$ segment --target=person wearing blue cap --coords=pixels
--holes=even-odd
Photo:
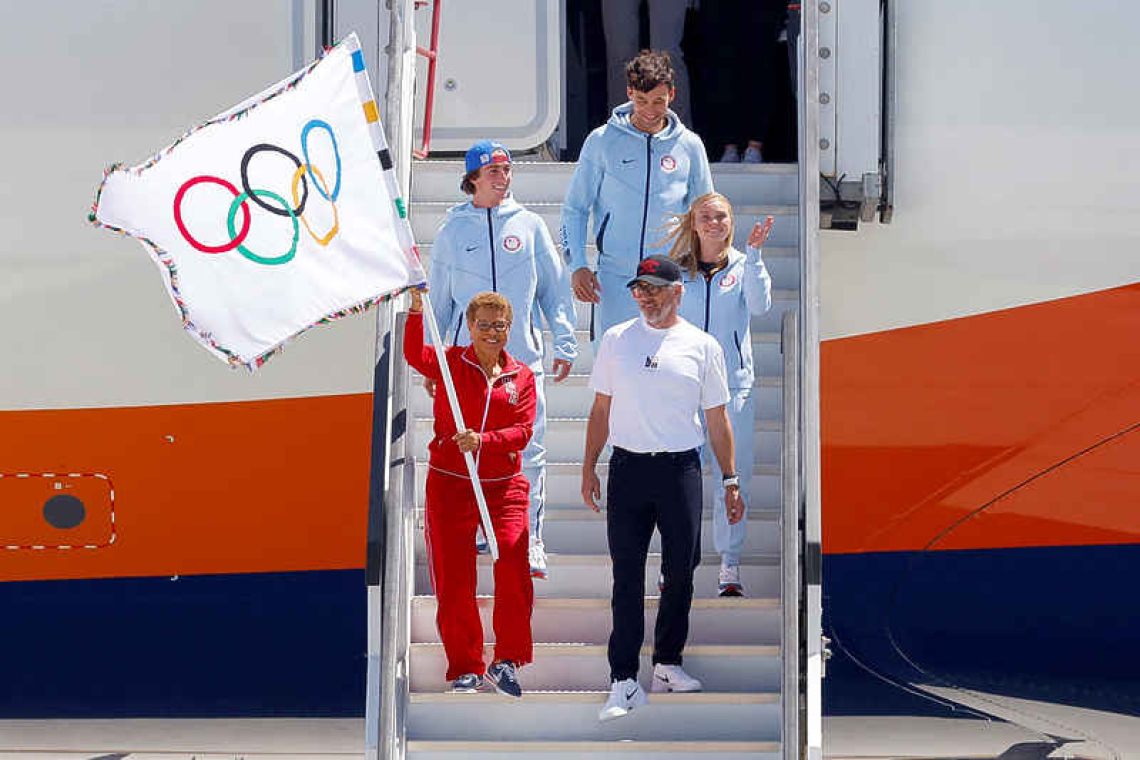
[[[616,107],[608,123],[594,130],[585,142],[564,201],[561,223],[562,250],[572,273],[574,296],[593,305],[590,336],[594,341],[614,325],[637,316],[636,304],[625,293],[624,285],[651,250],[670,214],[683,214],[694,200],[714,189],[705,148],[699,136],[689,130],[669,107],[675,96],[674,73],[668,53],[645,50],[626,65],[628,103]],[[586,258],[587,228],[591,214],[597,254],[596,273],[590,269]]]
[[[432,246],[429,277],[433,310],[444,340],[458,346],[470,342],[463,310],[475,294],[488,291],[503,294],[514,310],[515,328],[509,334],[507,350],[517,360],[529,366],[535,377],[537,404],[533,436],[523,453],[522,471],[530,487],[529,528],[531,576],[546,579],[548,570],[542,533],[545,504],[545,408],[542,318],[553,332],[553,382],[565,380],[577,355],[574,307],[567,270],[542,219],[515,201],[510,193],[512,166],[509,150],[498,140],[481,140],[466,152],[465,173],[459,186],[471,199],[450,209],[446,221],[436,235]]]

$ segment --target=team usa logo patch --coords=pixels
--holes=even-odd
[[[503,241],[503,248],[508,252],[515,253],[522,247],[521,239],[517,236],[512,234],[505,237]]]
[[[647,356],[645,360],[644,368],[651,370],[658,370],[658,356]]]
[[[722,279],[719,287],[723,290],[731,289],[737,282],[737,277],[732,273],[727,273]]]
[[[677,169],[677,161],[672,155],[664,155],[660,161],[660,165],[663,171],[671,173]]]
[[[517,386],[512,379],[508,379],[504,384],[503,388],[508,393],[508,401],[513,405],[517,405],[519,402],[519,394]]]

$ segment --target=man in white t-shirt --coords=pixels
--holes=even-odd
[[[595,468],[607,438],[613,445],[607,489],[607,534],[613,567],[612,628],[608,649],[612,692],[598,719],[605,721],[620,717],[649,700],[636,679],[644,630],[645,564],[654,527],[661,533],[663,586],[655,628],[653,691],[700,691],[701,683],[682,669],[682,653],[687,639],[694,570],[699,561],[702,499],[701,461],[698,449],[705,441],[699,414],[704,409],[711,447],[724,475],[725,505],[731,525],[741,520],[744,508],[735,471],[732,432],[725,405],[729,399],[724,354],[714,338],[676,315],[683,295],[682,273],[677,263],[665,256],[652,256],[640,261],[635,278],[627,283],[642,316],[610,327],[601,340],[590,380],[596,397],[588,421],[581,491],[586,504],[599,512],[600,484]]]

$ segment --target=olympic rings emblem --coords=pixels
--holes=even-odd
[[[295,256],[299,238],[300,222],[318,245],[327,246],[339,231],[339,217],[336,204],[341,189],[342,167],[336,136],[331,126],[323,120],[312,119],[301,129],[300,142],[304,162],[293,153],[279,146],[263,143],[252,146],[244,154],[240,163],[241,192],[230,182],[220,177],[209,175],[199,175],[184,182],[176,192],[173,203],[174,222],[183,237],[194,249],[207,254],[220,254],[236,249],[243,256],[253,262],[266,265],[279,265],[291,261]],[[221,245],[207,245],[194,238],[186,226],[182,214],[182,204],[187,193],[191,188],[204,183],[217,184],[231,192],[235,197],[230,206],[226,220],[229,241]],[[246,201],[252,201],[256,206],[275,215],[290,218],[293,228],[291,246],[286,253],[275,256],[261,256],[243,245],[251,226],[251,214]],[[292,205],[283,197],[269,190],[252,188],[249,179],[249,163],[260,152],[272,152],[282,154],[296,165],[291,184]],[[335,179],[331,191],[323,174],[312,163],[309,157],[308,135],[314,128],[328,132],[335,159]],[[319,194],[331,204],[333,211],[333,225],[322,237],[313,231],[304,215],[308,200],[310,179]],[[243,217],[240,230],[235,225],[239,209]]]

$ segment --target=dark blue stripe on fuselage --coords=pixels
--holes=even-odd
[[[1140,574],[1140,545],[1117,545],[949,551],[824,555],[825,630],[835,652],[823,688],[826,715],[889,714],[964,716],[905,690],[905,684],[925,683],[968,688],[987,693],[1128,714],[1140,714],[1140,650],[1134,645],[1140,625],[1140,606],[1135,603],[1134,581]]]
[[[366,590],[363,570],[257,574],[0,583],[0,607],[5,625],[0,651],[0,719],[36,718],[281,716],[356,717],[363,715],[366,653]],[[1140,715],[1140,653],[1134,645],[1140,621],[1133,584],[1140,570],[1139,546],[1103,546],[962,551],[824,555],[824,625],[834,652],[823,687],[825,715],[933,715],[970,718],[970,713],[906,691],[905,684],[941,682],[998,694]]]
[[[364,715],[366,646],[366,590],[363,570],[188,576],[187,577],[16,582],[0,583],[0,608],[3,612],[4,632],[0,648],[0,719],[33,718],[280,716],[353,717]]]

